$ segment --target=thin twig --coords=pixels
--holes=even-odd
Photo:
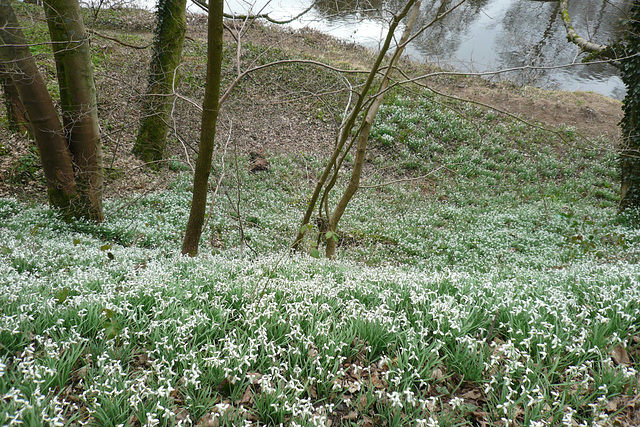
[[[115,42],[126,47],[142,50],[149,48],[152,44],[152,42],[144,46],[133,45],[125,42],[114,37],[108,36],[97,32],[97,31],[87,28],[86,31],[91,34],[97,36],[101,38]]]
[[[230,126],[229,133],[223,152],[221,160],[221,170],[220,175],[213,194],[209,209],[209,214],[205,221],[204,225],[203,225],[202,229],[205,230],[209,221],[213,214],[213,209],[216,198],[223,179],[225,175],[225,164],[226,166],[225,159],[226,155],[228,146],[231,139],[231,132],[232,126]]]
[[[399,179],[390,181],[384,183],[372,185],[361,185],[357,188],[362,189],[367,189],[378,188],[394,184],[403,182],[407,182],[421,180],[428,177],[442,169],[448,169],[446,165],[441,165],[441,166],[431,171],[426,174],[416,177]],[[453,165],[459,165],[459,162]]]

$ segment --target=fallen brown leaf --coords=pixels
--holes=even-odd
[[[246,375],[246,376],[251,382],[251,384],[257,385],[262,377],[262,374],[261,374],[257,372],[248,372]]]
[[[368,402],[367,396],[363,394],[358,398],[356,405],[357,409],[362,412],[363,411],[366,409]]]
[[[352,394],[353,394],[360,390],[361,388],[360,383],[356,382],[351,382],[348,384],[347,391]]]
[[[480,411],[476,411],[472,413],[472,414],[477,424],[481,427],[489,426],[490,425],[488,421],[485,421],[488,419],[488,415],[486,412]]]
[[[482,393],[477,389],[470,389],[461,395],[461,397],[467,399],[476,400],[482,397]]]
[[[317,399],[317,392],[316,385],[314,384],[309,384],[307,387],[307,393],[311,399]]]
[[[358,413],[356,411],[352,411],[342,417],[343,420],[355,421],[358,417]]]
[[[383,381],[384,380],[381,380],[376,372],[373,372],[370,377],[370,379],[374,387],[378,389],[383,389],[386,387]]]
[[[437,368],[431,373],[431,380],[439,381],[443,379],[444,378],[444,374],[442,370],[443,369]]]
[[[215,413],[211,413],[204,416],[198,421],[197,426],[198,427],[219,427],[219,423],[218,418]]]
[[[175,416],[175,420],[179,422],[182,421],[186,420],[190,415],[189,411],[185,408],[175,408],[174,410]]]
[[[248,385],[242,397],[239,402],[240,405],[252,405],[253,403],[253,392],[251,388],[251,385]]]
[[[630,366],[630,360],[626,350],[622,345],[619,345],[613,349],[610,354],[615,364],[619,365]]]

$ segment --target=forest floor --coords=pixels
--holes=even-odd
[[[267,153],[327,153],[335,136],[338,118],[346,101],[345,88],[339,76],[310,66],[271,66],[248,76],[222,107],[218,130],[218,144],[223,147],[228,140],[240,152],[257,151]],[[153,14],[137,10],[113,11],[105,10],[94,19],[87,14],[87,25],[94,33],[92,42],[107,174],[106,196],[163,186],[167,182],[164,177],[143,169],[143,164],[130,154],[138,127],[141,102],[144,95],[152,36]],[[603,137],[614,144],[619,138],[619,122],[622,115],[620,102],[595,93],[552,91],[471,77],[449,74],[424,64],[405,62],[403,68],[413,76],[428,75],[420,83],[446,98],[465,100],[501,114],[507,113],[530,123],[550,129],[559,126],[573,128],[577,134],[589,140]],[[299,59],[318,61],[348,70],[367,70],[375,54],[361,46],[339,40],[310,29],[293,30],[283,27],[254,23],[241,33],[242,49],[238,51],[234,41],[242,24],[228,22],[225,34],[227,44],[224,67],[226,85],[235,77],[237,70],[236,58],[241,57],[240,69],[274,60]],[[3,125],[0,129],[0,196],[13,196],[41,199],[44,195],[43,181],[39,171],[37,156],[28,138],[10,132]],[[199,104],[202,100],[205,68],[206,20],[202,15],[191,15],[189,21],[178,92]],[[173,129],[169,136],[168,157],[191,164],[199,136],[199,110],[193,105],[179,100],[172,118]],[[46,46],[35,51],[51,88],[55,88],[55,67],[51,56]],[[26,34],[37,39],[47,35],[35,27],[29,27]],[[23,18],[43,21],[40,13],[29,8]]]
[[[362,186],[339,224],[337,259],[315,259],[311,249],[321,249],[328,236],[319,227],[308,230],[299,253],[288,250],[331,146],[351,88],[357,88],[374,53],[311,30],[293,30],[255,24],[242,33],[227,21],[222,87],[228,87],[240,70],[278,62],[243,79],[221,109],[213,171],[218,197],[209,208],[198,257],[178,254],[193,191],[191,170],[198,143],[205,71],[205,20],[190,16],[175,104],[171,115],[167,167],[151,171],[131,154],[146,86],[153,22],[151,13],[133,10],[103,11],[94,19],[87,10],[105,163],[105,222],[64,222],[48,207],[37,153],[27,136],[0,130],[0,424],[165,425],[231,426],[244,425],[341,426],[640,426],[640,231],[617,212],[619,175],[617,153],[622,103],[593,93],[555,92],[445,73],[425,64],[402,63],[407,76],[425,76],[420,85],[390,91],[372,129]],[[41,70],[55,99],[58,91],[42,13],[32,5],[16,2]],[[267,172],[250,173],[252,151],[264,154],[271,165]],[[327,201],[327,211],[347,179],[341,175]],[[318,66],[320,60],[349,74]]]

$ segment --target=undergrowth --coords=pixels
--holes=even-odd
[[[218,199],[210,214],[199,258],[177,255],[189,202],[190,176],[180,175],[169,190],[140,197],[106,200],[106,222],[66,224],[49,208],[5,198],[0,201],[0,287],[0,389],[1,423],[119,425],[237,425],[440,425],[602,425],[628,415],[637,389],[636,363],[640,355],[638,261],[640,234],[615,215],[613,153],[600,148],[557,149],[553,141],[516,123],[501,122],[493,126],[473,118],[477,111],[454,115],[428,97],[415,100],[400,98],[385,108],[374,132],[379,149],[390,150],[386,161],[416,161],[429,176],[418,180],[363,189],[346,213],[339,235],[339,258],[333,262],[286,251],[311,188],[305,174],[321,169],[321,158],[272,155],[270,171],[250,174],[243,160],[221,185],[234,196]],[[368,185],[381,184],[391,176],[370,174]],[[243,183],[239,197],[234,193],[238,179]],[[405,177],[411,172],[401,167],[395,171]]]
[[[426,92],[419,95],[397,94],[383,107],[372,134],[372,145],[362,189],[347,210],[336,237],[339,243],[337,260],[316,259],[305,253],[325,237],[312,229],[301,254],[288,251],[323,158],[311,155],[269,155],[270,170],[251,174],[244,158],[227,159],[227,173],[209,215],[198,258],[178,255],[190,199],[191,176],[179,171],[166,191],[105,200],[105,223],[65,222],[49,207],[7,197],[0,201],[0,425],[193,425],[498,426],[617,425],[633,419],[637,406],[640,339],[639,232],[616,213],[617,174],[615,154],[608,141],[583,142],[569,128],[550,133],[462,104],[450,103]],[[201,69],[185,75],[185,85],[196,85]],[[27,156],[15,166],[31,174],[32,164]],[[217,157],[213,177],[222,171],[222,157]],[[310,83],[301,78],[300,93]]]

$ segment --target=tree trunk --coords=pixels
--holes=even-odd
[[[0,83],[3,89],[5,110],[9,128],[13,132],[18,133],[29,132],[30,136],[32,133],[26,117],[26,111],[24,105],[20,99],[19,93],[14,83],[11,75],[5,66],[0,63]]]
[[[173,84],[176,77],[176,70],[180,62],[183,43],[186,31],[186,0],[160,0],[158,4],[156,30],[150,67],[147,94],[143,107],[143,114],[140,127],[133,152],[146,162],[151,162],[163,160],[166,143],[166,139],[171,101],[170,96],[173,92]]]
[[[369,107],[366,111],[357,138],[356,153],[354,164],[349,182],[333,213],[330,218],[327,230],[334,236],[339,222],[353,196],[354,196],[359,186],[367,148],[369,135],[377,114],[382,103],[386,91],[389,85],[391,74],[404,49],[420,10],[421,0],[413,0],[408,2],[402,14],[398,15],[396,22],[407,13],[410,13],[403,34],[400,39],[397,48],[392,57],[385,73],[379,86],[378,91]],[[337,239],[332,237],[327,240],[325,254],[327,258],[334,258],[337,243]],[[389,32],[396,30],[393,25],[389,28]]]
[[[0,58],[22,100],[33,130],[33,136],[38,148],[47,185],[49,200],[52,207],[59,208],[67,219],[75,216],[74,203],[77,196],[77,191],[71,157],[55,107],[42,77],[32,56],[11,4],[11,0],[0,0]]]
[[[621,195],[619,207],[620,212],[640,208],[640,56],[640,32],[640,1],[633,0],[627,16],[625,34],[622,42],[617,45],[601,45],[590,42],[579,36],[572,26],[570,15],[568,11],[568,0],[560,0],[561,16],[566,29],[568,40],[578,46],[584,51],[592,54],[599,58],[616,60],[620,57],[619,64],[621,77],[627,88],[627,93],[623,102],[623,108],[624,116],[620,123],[622,131],[622,141],[620,149]],[[640,221],[637,217],[635,221]]]
[[[97,114],[96,96],[89,42],[80,13],[78,0],[46,0],[44,4],[56,65],[60,93],[64,130],[75,169],[79,197],[77,202],[76,211],[79,215],[95,221],[103,221],[102,200],[103,184],[102,153]]]
[[[621,192],[620,211],[640,208],[640,59],[638,55],[640,51],[640,2],[635,0],[630,8],[624,43],[625,50],[624,55],[626,59],[621,59],[621,76],[628,89],[623,104],[624,116],[621,123],[623,138],[621,150]]]
[[[306,232],[306,225],[310,223],[313,212],[323,190],[332,172],[338,174],[341,163],[339,159],[342,153],[344,159],[344,152],[345,146],[352,135],[353,129],[367,99],[367,95],[373,84],[394,38],[394,33],[401,20],[409,11],[415,0],[410,0],[399,14],[392,21],[383,44],[370,71],[366,80],[361,89],[358,97],[354,106],[341,126],[332,155],[317,182],[300,225],[292,246],[293,250],[298,250]],[[332,187],[336,179],[331,179],[328,186]],[[348,152],[351,146],[349,145],[346,151]]]
[[[201,134],[194,178],[193,194],[189,219],[186,229],[181,253],[193,256],[197,255],[204,219],[208,186],[208,181],[211,168],[216,126],[219,110],[219,106],[223,44],[223,0],[210,0],[208,14],[208,33],[207,74],[201,126]]]

